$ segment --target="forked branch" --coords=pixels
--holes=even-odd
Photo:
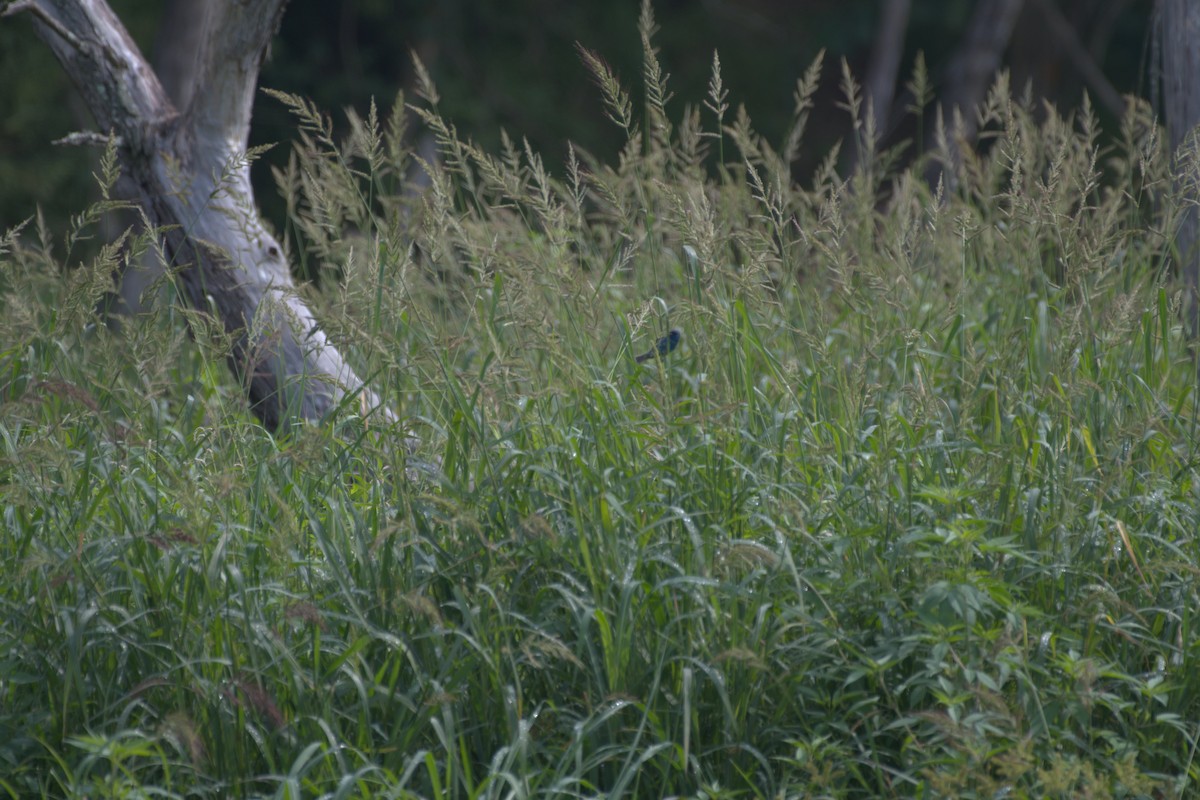
[[[300,420],[318,421],[351,394],[358,394],[354,407],[394,423],[395,417],[363,383],[323,333],[307,305],[298,297],[279,243],[267,231],[257,213],[250,182],[246,146],[254,94],[263,57],[281,19],[286,0],[241,0],[210,4],[194,94],[183,113],[172,105],[154,72],[104,0],[18,0],[5,6],[3,16],[25,12],[81,93],[100,129],[116,134],[122,163],[150,223],[157,230],[190,304],[199,311],[215,313],[234,342],[229,363],[244,384],[254,413],[270,428]]]

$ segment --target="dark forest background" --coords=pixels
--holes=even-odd
[[[502,4],[469,0],[291,0],[260,85],[310,97],[341,125],[343,107],[365,110],[372,98],[386,111],[401,89],[414,101],[413,51],[427,64],[441,95],[441,110],[464,134],[491,148],[499,142],[502,128],[515,138],[526,137],[554,168],[570,142],[605,159],[614,156],[623,134],[604,117],[600,93],[576,53],[577,42],[607,59],[636,98],[641,84],[641,47],[637,31],[638,1],[510,0]],[[850,117],[840,106],[841,58],[861,80],[879,43],[882,14],[890,0],[660,0],[653,5],[660,30],[655,39],[676,100],[668,107],[677,114],[704,98],[716,49],[732,107],[744,104],[758,131],[777,144],[791,119],[796,81],[822,48],[827,52],[817,108],[795,177],[803,182],[833,142],[850,134]],[[91,124],[61,69],[24,20],[0,26],[0,184],[0,229],[8,229],[40,207],[52,225],[84,206],[93,195],[93,153],[49,144],[52,140]],[[1016,86],[1067,110],[1077,105],[1088,82],[1080,67],[1080,47],[1115,92],[1153,96],[1153,0],[1029,0],[1024,3],[1003,57]],[[904,28],[896,98],[884,127],[891,143],[914,138],[915,125],[902,92],[919,51],[924,54],[935,93],[944,85],[977,3],[973,0],[912,0]],[[164,3],[159,0],[112,0],[111,5],[147,54],[155,50]],[[252,144],[288,143],[294,123],[280,104],[263,95],[257,104]],[[280,211],[265,163],[254,167],[259,197],[268,218],[278,222]],[[283,163],[288,147],[277,146],[264,162]],[[1100,117],[1110,122],[1114,110],[1099,102]]]

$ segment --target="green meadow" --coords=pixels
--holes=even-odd
[[[205,313],[186,308],[167,279],[154,311],[108,325],[95,313],[120,262],[155,256],[155,237],[133,231],[114,244],[100,236],[101,201],[59,231],[33,220],[0,242],[0,796],[106,798],[1169,798],[1194,793],[1200,732],[1200,542],[1197,370],[1181,325],[1171,246],[1180,208],[1174,170],[1196,180],[1195,159],[1175,165],[1146,103],[1104,130],[1087,104],[1064,115],[1023,100],[1001,79],[980,111],[982,140],[932,188],[920,178],[945,152],[877,151],[852,78],[841,87],[852,133],[813,176],[791,175],[813,105],[817,68],[798,79],[791,134],[768,143],[714,71],[708,96],[674,99],[648,38],[639,101],[590,53],[596,102],[629,143],[611,164],[576,149],[539,155],[515,132],[493,153],[460,138],[433,88],[336,119],[295,96],[261,96],[295,113],[290,162],[274,174],[289,215],[276,221],[326,330],[402,422],[388,425],[352,397],[324,422],[270,432],[255,421],[225,360],[232,343]],[[437,137],[439,157],[423,195],[407,191],[406,104]],[[675,351],[634,362],[672,327],[685,336]],[[931,91],[919,65],[912,82],[916,114]],[[103,189],[116,179],[111,152],[96,175]],[[860,169],[838,174],[849,149]]]

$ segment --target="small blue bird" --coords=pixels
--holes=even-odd
[[[671,329],[667,335],[658,339],[654,348],[636,357],[636,362],[641,363],[656,357],[662,357],[676,349],[683,337],[682,332],[678,329]]]

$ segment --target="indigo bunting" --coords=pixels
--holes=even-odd
[[[674,350],[678,345],[682,339],[682,332],[678,329],[671,329],[667,335],[658,339],[654,348],[636,357],[636,362],[641,363],[656,357],[654,356],[662,357]]]

